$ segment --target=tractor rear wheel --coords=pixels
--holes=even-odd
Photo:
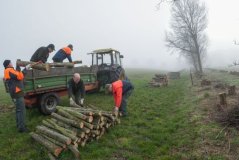
[[[45,93],[47,94],[43,94],[40,100],[40,110],[43,114],[47,115],[51,115],[50,114],[56,111],[56,106],[58,105],[59,101],[60,100],[58,95],[55,93]]]

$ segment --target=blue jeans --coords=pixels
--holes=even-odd
[[[25,119],[26,113],[24,99],[23,97],[18,97],[20,98],[14,98],[12,99],[16,107],[16,119],[17,129],[20,130],[24,130],[26,128],[25,123]]]
[[[133,90],[131,90],[127,91],[123,96],[122,94],[122,99],[121,104],[119,109],[120,113],[121,111],[124,117],[125,116],[127,115],[127,100],[132,93]]]

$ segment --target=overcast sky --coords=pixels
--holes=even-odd
[[[0,5],[0,35],[1,39],[0,48],[0,60],[1,64],[6,59],[10,59],[15,62],[16,59],[29,60],[35,50],[41,46],[46,46],[50,43],[55,44],[57,50],[71,43],[75,47],[72,55],[73,59],[82,59],[84,64],[89,64],[90,58],[86,53],[98,48],[114,48],[120,51],[124,56],[123,62],[125,67],[138,68],[153,68],[176,71],[187,66],[184,59],[175,54],[171,55],[164,46],[165,30],[168,28],[170,20],[170,5],[166,4],[162,4],[159,11],[156,7],[158,0],[5,0],[1,0]],[[208,9],[209,23],[207,31],[209,38],[209,47],[206,66],[226,66],[236,59],[239,59],[239,45],[232,44],[234,39],[239,41],[239,27],[238,0],[207,0],[206,3]],[[47,61],[52,62],[51,58],[55,53],[53,51]],[[0,67],[1,74],[3,71],[2,64]]]

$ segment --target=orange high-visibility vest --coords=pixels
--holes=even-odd
[[[71,49],[69,47],[65,47],[61,49],[68,55],[72,54],[71,53]]]
[[[12,68],[6,68],[4,71],[4,80],[6,81],[9,88],[9,93],[10,91],[11,96],[23,90],[23,85],[22,81],[24,78],[24,76],[22,72],[18,71],[11,67]]]

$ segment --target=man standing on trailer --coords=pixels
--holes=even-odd
[[[65,58],[66,60],[66,58],[70,61],[68,62],[72,62],[72,59],[71,54],[73,50],[73,46],[74,45],[70,44],[68,46],[63,48],[56,52],[57,53],[53,56],[52,60],[55,62],[63,62]]]
[[[74,104],[80,105],[82,106],[84,102],[85,89],[83,80],[81,78],[79,73],[75,73],[73,76],[73,78],[68,81],[68,87],[67,85],[69,98],[70,104],[72,106],[76,105]]]
[[[32,56],[30,60],[30,61],[35,62],[42,63],[46,63],[50,53],[54,51],[55,49],[55,48],[54,44],[50,44],[46,47],[42,47],[38,48]]]

